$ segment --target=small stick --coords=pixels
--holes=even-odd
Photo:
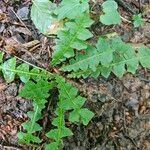
[[[121,16],[121,19],[125,22],[127,22],[131,24],[132,22]]]
[[[39,44],[35,46],[28,50],[31,52],[38,48],[41,44]]]
[[[19,148],[17,148],[13,146],[6,146],[0,145],[0,148],[11,150],[22,150]]]
[[[15,14],[18,19],[22,24],[30,33],[32,36],[32,33],[27,27],[25,24],[16,13],[12,8],[11,11]]]

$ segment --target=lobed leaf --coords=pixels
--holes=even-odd
[[[59,90],[59,98],[58,107],[55,113],[58,116],[53,120],[52,124],[57,128],[51,130],[46,134],[47,136],[48,137],[55,140],[55,142],[51,143],[46,146],[46,149],[51,148],[53,145],[55,150],[60,148],[60,144],[62,147],[62,138],[73,135],[72,131],[68,128],[65,125],[65,113],[67,110],[71,110],[77,112],[78,117],[77,120],[73,115],[71,119],[69,116],[69,120],[73,122],[79,122],[80,120],[80,118],[84,125],[87,125],[94,115],[92,112],[87,109],[81,107],[83,106],[85,102],[85,98],[82,97],[77,95],[78,91],[77,89],[70,84],[66,82],[64,78],[60,76],[57,75],[56,77],[56,81],[58,84],[57,86]],[[71,117],[72,113],[72,111],[70,114]],[[86,115],[83,113],[87,113]],[[74,117],[75,119],[73,119]]]
[[[2,60],[1,61],[2,65],[1,63],[0,68],[1,69],[4,77],[7,82],[9,83],[13,81],[14,81],[15,77],[15,75],[18,75],[21,81],[25,83],[29,81],[29,79],[32,79],[36,81],[36,82],[42,79],[45,80],[51,79],[50,78],[54,75],[50,73],[43,69],[37,67],[32,69],[30,72],[29,67],[29,65],[25,63],[22,64],[17,67],[16,64],[16,58],[14,57],[9,59],[3,63],[2,64],[3,60],[3,57],[4,53],[0,53],[2,55],[0,56]]]
[[[41,143],[41,140],[36,136],[32,134],[38,131],[41,131],[42,129],[42,127],[37,123],[36,122],[40,119],[41,115],[41,110],[42,112],[43,107],[39,106],[35,103],[34,104],[34,111],[30,112],[29,115],[30,120],[29,121],[22,124],[23,127],[26,131],[26,133],[20,132],[18,133],[18,137],[21,142],[29,144],[32,143]],[[45,104],[46,101],[42,102]]]
[[[54,87],[54,82],[49,83],[48,81],[45,81],[41,79],[42,80],[40,80],[36,83],[35,83],[32,81],[27,82],[19,94],[19,96],[20,96],[27,99],[32,100],[40,104],[40,101],[41,103],[43,99],[44,100],[49,97],[48,91]]]
[[[91,47],[91,46],[86,50],[85,54],[79,53],[76,57],[76,58],[71,60],[69,65],[62,67],[62,70],[65,71],[77,71],[81,69],[81,70],[86,71],[88,68],[94,71],[96,71],[97,66],[101,63],[102,65],[107,66],[108,66],[108,65],[113,59],[113,52],[114,50],[110,48],[110,47],[106,40],[101,38],[100,38],[97,45],[95,46],[98,48]]]
[[[78,18],[73,21],[68,22],[64,25],[66,26],[65,31],[60,31],[58,34],[58,38],[60,38],[56,41],[56,45],[55,50],[52,57],[52,64],[55,65],[60,64],[61,62],[66,60],[66,58],[69,58],[74,56],[74,49],[80,50],[88,48],[87,47],[87,43],[84,41],[92,37],[92,33],[86,28],[90,27],[93,22],[90,18],[88,13],[83,13],[85,14],[81,14]]]
[[[97,44],[97,49],[93,48],[87,49],[86,53],[84,54],[79,53],[76,57],[76,58],[71,60],[69,65],[63,66],[61,70],[70,72],[72,73],[68,75],[72,78],[78,77],[77,78],[81,77],[85,78],[89,76],[94,77],[98,77],[100,74],[107,78],[110,74],[112,71],[117,77],[121,77],[120,78],[127,72],[134,74],[138,68],[139,64],[139,63],[144,67],[150,67],[150,63],[149,59],[150,55],[150,50],[145,48],[144,47],[139,49],[140,50],[135,49],[128,44],[126,44],[119,38],[113,38],[108,40],[102,39],[100,38]],[[91,51],[89,50],[93,49],[91,53]]]

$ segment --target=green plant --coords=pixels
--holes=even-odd
[[[128,44],[124,43],[119,37],[117,38],[112,38],[107,40],[103,38],[99,39],[97,45],[96,43],[96,47],[89,47],[84,55],[80,53],[74,58],[70,60],[70,64],[68,65],[64,65],[61,69],[61,70],[70,72],[73,71],[73,73],[68,76],[73,77],[79,77],[83,76],[84,77],[91,76],[96,77],[100,75],[100,74],[107,78],[110,74],[112,71],[117,77],[121,77],[127,72],[129,72],[134,74],[138,68],[139,63],[144,67],[150,67],[150,59],[149,61],[150,51],[145,47],[144,46],[138,49],[133,48],[130,44]]]
[[[113,0],[109,0],[105,1],[102,5],[102,6],[104,14],[100,16],[100,21],[104,24],[106,25],[119,24],[121,23],[121,17],[118,11],[117,12],[118,7],[117,3]]]
[[[56,7],[54,3],[53,3],[48,0],[33,0],[33,4],[31,10],[31,18],[36,26],[39,30],[41,32],[44,34],[47,34],[49,26],[55,21],[53,19],[55,18],[52,17],[53,11],[55,8]]]
[[[138,15],[133,15],[133,19],[134,23],[133,21],[134,27],[139,27],[144,25],[144,21],[141,14],[136,14]]]
[[[74,56],[75,55],[74,50],[75,49],[79,51],[87,48],[87,44],[86,40],[92,37],[92,33],[86,28],[90,27],[93,22],[90,18],[89,13],[86,13],[86,12],[82,14],[77,18],[72,21],[65,23],[65,27],[63,31],[61,31],[57,34],[58,38],[57,42],[56,40],[56,45],[55,50],[53,54],[52,64],[55,65],[61,63],[61,62],[66,60],[66,58],[69,58]]]
[[[8,83],[12,82],[15,78],[16,74],[19,77],[22,82],[26,83],[30,80],[28,79],[35,79],[33,80],[37,81],[43,78],[47,78],[51,77],[52,74],[45,71],[45,70],[35,66],[36,67],[30,70],[29,69],[29,65],[25,63],[21,64],[17,66],[16,65],[16,58],[14,57],[9,59],[3,63],[3,57],[4,53],[0,53],[0,63],[1,61],[0,69],[2,72],[4,77],[7,82]]]
[[[90,18],[89,4],[89,0],[63,0],[58,7],[48,0],[33,0],[33,4],[31,10],[31,17],[35,25],[39,31],[46,35],[50,33],[54,33],[57,35],[56,44],[52,57],[51,67],[60,67],[60,74],[52,73],[38,67],[32,67],[28,64],[24,63],[18,66],[15,57],[9,59],[3,62],[4,53],[0,53],[0,68],[4,77],[8,83],[14,81],[16,74],[25,85],[19,95],[22,97],[33,101],[33,111],[28,112],[29,121],[22,124],[24,130],[18,134],[20,141],[29,144],[38,144],[42,142],[42,139],[37,135],[42,129],[38,122],[43,116],[42,112],[50,95],[50,89],[57,88],[59,93],[57,107],[55,113],[56,118],[53,119],[52,123],[53,127],[46,135],[50,142],[45,147],[46,150],[55,150],[63,148],[63,138],[74,134],[72,132],[65,123],[66,118],[70,123],[77,123],[81,122],[85,125],[87,125],[94,115],[91,111],[84,107],[86,99],[78,94],[78,89],[69,84],[65,78],[61,76],[61,72],[67,72],[69,78],[77,78],[81,77],[85,78],[90,77],[98,77],[100,74],[107,78],[112,71],[117,77],[122,77],[126,72],[135,73],[140,63],[144,67],[150,67],[150,50],[143,46],[141,48],[137,49],[130,45],[123,42],[120,37],[99,37],[97,44],[93,44],[89,39],[93,37],[90,27],[95,22]],[[102,4],[104,14],[100,15],[100,21],[105,25],[115,25],[121,23],[121,16],[117,10],[118,6],[116,2],[112,0],[108,0]],[[55,32],[48,32],[53,30],[54,28]]]
[[[59,92],[59,100],[57,109],[55,113],[57,116],[58,117],[54,119],[52,123],[56,128],[47,133],[47,137],[54,139],[55,142],[48,144],[46,149],[49,150],[54,148],[52,147],[57,147],[56,149],[60,147],[62,143],[62,138],[65,137],[73,135],[72,131],[68,128],[65,125],[65,112],[69,110],[71,111],[69,114],[69,118],[68,118],[70,122],[75,123],[79,122],[83,122],[84,125],[87,125],[94,115],[92,112],[85,108],[82,108],[86,100],[86,99],[80,96],[78,96],[78,90],[70,84],[66,82],[64,78],[60,76],[56,76],[56,81],[58,85],[57,85]]]
[[[57,87],[59,92],[59,100],[57,108],[55,112],[57,116],[52,123],[56,128],[51,130],[46,134],[48,138],[52,139],[55,141],[46,145],[46,149],[50,150],[51,149],[55,150],[62,146],[63,146],[62,138],[64,137],[73,135],[72,131],[67,127],[65,125],[65,114],[71,111],[68,120],[73,123],[83,122],[84,125],[87,125],[94,115],[93,113],[86,108],[82,108],[86,100],[86,99],[78,95],[78,90],[69,83],[66,82],[64,78],[58,75],[53,74],[42,69],[37,67],[34,68],[25,63],[16,66],[16,59],[17,58],[13,57],[3,62],[3,58],[4,54],[2,51],[0,54],[0,61],[1,63],[0,68],[2,71],[4,77],[8,83],[12,82],[17,74],[21,81],[25,83],[25,85],[21,91],[20,90],[19,96],[29,100],[33,100],[33,111],[29,111],[27,114],[30,120],[22,124],[24,132],[18,132],[18,137],[21,142],[28,144],[39,144],[43,140],[34,134],[42,130],[42,126],[39,125],[38,122],[43,116],[42,112],[47,102],[47,98],[50,96],[49,91],[50,90]]]
[[[40,138],[32,134],[34,133],[42,130],[42,128],[37,122],[38,120],[42,118],[42,111],[45,107],[46,99],[47,98],[49,97],[49,93],[48,95],[49,90],[53,88],[55,86],[55,82],[51,81],[51,83],[50,83],[46,80],[41,79],[36,83],[32,81],[27,82],[24,87],[21,91],[19,95],[20,96],[27,99],[32,100],[33,100],[33,104],[34,108],[33,111],[28,112],[28,116],[30,119],[31,120],[22,124],[23,128],[27,131],[26,133],[22,132],[18,133],[18,138],[19,136],[20,141],[28,144],[33,143],[41,143],[41,142]]]

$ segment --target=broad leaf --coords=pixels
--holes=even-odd
[[[42,128],[40,125],[34,122],[34,124],[33,128],[32,125],[33,124],[30,120],[30,122],[24,123],[22,124],[23,128],[27,130],[28,131],[30,131],[32,126],[32,130],[30,133],[33,133],[41,130]]]
[[[75,122],[79,122],[80,116],[79,112],[77,111],[79,110],[76,110],[72,111],[69,115],[69,121],[75,123]]]
[[[84,108],[80,110],[79,114],[81,115],[81,119],[84,125],[87,125],[92,118],[93,118],[94,114],[94,113],[90,111],[86,108]]]
[[[55,5],[51,2],[48,0],[34,0],[32,5],[31,12],[31,18],[35,25],[39,30],[42,33],[47,34],[48,30],[48,29],[51,25],[53,21],[52,12],[54,11],[55,7]]]
[[[150,68],[150,49],[143,47],[142,46],[139,50],[139,54],[138,52],[139,56],[138,55],[139,59],[139,60],[142,66],[145,67]]]
[[[121,19],[120,15],[117,10],[118,8],[118,6],[116,2],[112,0],[108,0],[102,4],[102,8],[103,8],[104,15],[101,15],[100,17],[100,21],[104,24],[106,25],[119,24],[121,23]]]
[[[13,81],[15,77],[15,72],[12,72],[15,70],[16,66],[16,58],[14,58],[16,57],[12,58],[6,61],[2,64],[2,69],[3,75],[6,81],[9,83]]]
[[[25,73],[28,72],[29,72],[29,65],[25,63],[20,65],[17,67],[17,70],[19,71],[18,74],[19,78],[20,76],[21,81],[25,83],[29,81],[30,77],[31,76]]]
[[[89,9],[88,0],[62,0],[61,4],[60,5],[56,11],[57,16],[58,14],[58,19],[63,19],[65,18],[74,19],[84,12]]]

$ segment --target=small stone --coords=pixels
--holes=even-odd
[[[29,9],[28,7],[24,7],[20,9],[18,9],[17,14],[19,17],[19,18],[23,20],[28,19]]]

